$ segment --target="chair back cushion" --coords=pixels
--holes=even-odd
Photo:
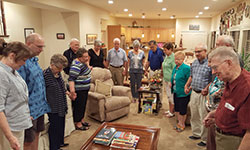
[[[109,70],[105,68],[95,67],[92,69],[91,76],[91,83],[94,83],[95,85],[95,82],[97,79],[103,82],[105,82],[107,80],[111,79],[112,75],[111,77],[111,74],[110,70]],[[113,81],[112,83],[109,83],[113,85]]]
[[[112,93],[112,85],[101,82],[103,81],[97,80],[95,82],[95,92],[102,94],[108,97],[113,96],[111,95]]]

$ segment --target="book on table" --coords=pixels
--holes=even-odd
[[[111,142],[116,132],[116,129],[114,128],[107,128],[109,129],[103,128],[96,136],[93,140],[93,142],[99,144],[106,145],[108,146]]]
[[[115,135],[114,134],[114,139],[112,140],[111,145],[110,147],[115,148],[124,149],[131,150],[135,150],[136,147],[139,140],[139,136],[137,136],[133,134],[130,132],[125,132],[117,131]]]

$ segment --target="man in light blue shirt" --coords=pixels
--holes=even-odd
[[[33,127],[29,128],[30,129],[25,130],[25,138],[24,149],[38,149],[38,143],[39,133],[44,130],[44,114],[50,112],[50,108],[48,104],[46,99],[45,86],[45,80],[44,82],[43,72],[38,63],[38,58],[35,56],[37,56],[43,51],[44,45],[44,40],[39,34],[35,33],[30,35],[26,38],[26,45],[29,47],[32,54],[32,57],[27,60],[25,64],[18,71],[19,73],[25,81],[28,86],[29,96],[29,105],[31,118],[33,119],[32,124],[33,122]]]
[[[114,44],[114,48],[110,49],[108,52],[107,61],[110,67],[110,70],[112,75],[112,79],[115,85],[123,85],[124,77],[126,75],[127,75],[128,66],[127,62],[128,62],[127,58],[126,53],[121,47],[120,49],[120,39],[118,38],[116,38],[113,40]]]

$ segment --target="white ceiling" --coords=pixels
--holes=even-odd
[[[145,12],[147,20],[148,19],[169,19],[171,15],[175,15],[177,19],[178,18],[195,18],[195,17],[201,10],[203,13],[203,15],[199,15],[201,19],[202,18],[206,18],[211,17],[231,7],[236,4],[243,0],[163,0],[163,3],[157,3],[157,0],[113,0],[114,2],[112,5],[108,4],[108,0],[80,0],[87,3],[93,6],[101,8],[110,12],[112,16],[124,18],[129,18],[128,13],[132,13],[134,15],[130,18],[141,18],[143,12],[144,14]],[[208,10],[204,10],[205,5],[210,7],[210,9]],[[160,10],[164,7],[168,8],[167,9],[167,11],[164,11]],[[128,12],[124,12],[123,10],[124,8],[128,8]],[[158,14],[162,14],[159,18]]]

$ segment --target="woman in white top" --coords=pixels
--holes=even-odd
[[[32,125],[28,103],[28,90],[27,86],[25,82],[16,70],[20,68],[31,55],[28,47],[20,42],[12,42],[8,44],[5,43],[0,46],[0,55],[3,56],[0,62],[0,77],[1,75],[0,82],[0,150],[7,150],[11,149],[18,150],[23,150],[24,134],[24,130],[31,127]]]

